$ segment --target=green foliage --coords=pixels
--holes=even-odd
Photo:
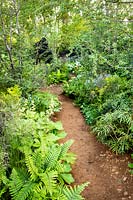
[[[1,93],[1,102],[2,100],[4,104],[4,101],[8,106],[13,104],[17,104],[19,102],[21,95],[21,91],[18,85],[16,85],[13,87],[8,88],[6,93],[2,92]]]
[[[25,171],[21,169],[16,169],[18,170],[13,169],[12,172],[11,176],[11,180],[9,184],[10,190],[10,192],[13,197],[13,199],[19,200],[20,199],[24,199],[22,200],[26,199],[34,188],[36,184],[33,182],[32,182],[28,179],[29,177],[28,178],[28,173]]]
[[[130,149],[132,149],[132,142],[133,138],[131,130],[131,120],[132,122],[131,116],[129,113],[121,111],[122,110],[115,110],[115,111],[111,113],[109,112],[104,115],[101,116],[99,120],[97,120],[96,124],[93,130],[94,130],[94,133],[96,133],[98,139],[104,143],[109,145],[110,146],[112,150],[118,153],[123,153],[129,150]]]
[[[73,142],[72,140],[66,142],[62,144],[58,144],[58,140],[63,138],[67,135],[63,130],[61,122],[54,122],[50,120],[51,114],[59,109],[59,103],[58,99],[49,93],[45,93],[39,92],[33,95],[40,97],[40,103],[45,102],[43,105],[44,112],[41,110],[34,111],[39,106],[35,104],[35,108],[31,106],[27,107],[27,104],[20,104],[21,93],[19,88],[16,86],[13,88],[8,89],[8,93],[6,94],[3,93],[2,100],[4,105],[2,108],[5,113],[10,112],[13,114],[8,116],[8,118],[5,118],[5,122],[3,132],[0,138],[3,143],[0,149],[0,161],[1,165],[0,174],[0,189],[1,191],[0,196],[2,200],[7,199],[19,200],[34,199],[62,199],[66,200],[69,199],[69,189],[66,184],[70,184],[74,182],[74,178],[71,174],[71,165],[75,159],[75,155],[68,152],[69,149]],[[82,198],[80,194],[82,190],[79,190],[80,186],[78,186],[77,189],[71,190],[72,195],[78,196],[79,199]],[[16,106],[16,109],[12,109],[11,105]]]
[[[128,163],[128,167],[130,168],[130,173],[133,174],[133,163]],[[133,154],[131,154],[131,158],[133,159]]]
[[[47,67],[42,64],[41,66],[41,64],[36,66],[32,63],[32,60],[28,61],[25,61],[24,66],[22,69],[21,79],[19,80],[19,84],[21,88],[22,92],[22,96],[26,97],[27,98],[29,94],[30,94],[34,93],[37,89],[45,86],[46,84],[46,75]]]
[[[70,189],[66,187],[63,192],[64,192],[64,193],[67,197],[68,200],[72,200],[70,199],[77,200],[82,200],[85,198],[81,197],[81,195],[80,194],[88,184],[89,183],[85,183],[79,186],[75,186],[74,188],[70,187]]]
[[[1,126],[0,143],[2,144],[0,148],[0,197],[2,200],[7,199],[26,199],[33,200],[40,199],[64,200],[73,199],[77,200],[83,198],[79,195],[84,185],[80,186],[73,189],[65,186],[65,183],[72,183],[73,179],[70,173],[71,169],[70,165],[74,160],[74,155],[67,152],[71,142],[60,145],[56,142],[67,135],[62,130],[62,126],[60,122],[53,123],[49,118],[52,113],[59,110],[59,103],[57,99],[47,93],[35,92],[37,89],[46,84],[65,82],[64,87],[65,92],[75,99],[76,104],[80,106],[87,122],[92,125],[98,138],[116,152],[123,153],[133,147],[131,110],[132,100],[132,75],[131,71],[132,67],[132,6],[130,3],[120,4],[120,2],[112,3],[98,0],[94,1],[69,0],[59,1],[42,0],[34,1],[29,0],[11,1],[6,0],[1,1],[0,12],[0,69],[1,73],[0,78],[1,92],[0,104],[1,108],[0,121]],[[48,65],[41,63],[37,65],[34,64],[33,49],[34,44],[43,37],[46,37],[48,41],[54,57],[52,64]],[[78,57],[79,64],[72,62],[65,63],[64,57],[62,63],[57,57],[58,51],[63,49],[70,50],[78,49]],[[26,98],[23,104],[21,100],[21,93]],[[70,78],[71,72],[73,77],[68,83],[66,81]],[[12,87],[7,91],[8,87]]]
[[[69,70],[67,66],[63,63],[62,64],[60,60],[59,64],[58,62],[56,67],[56,63],[53,64],[55,65],[53,69],[54,70],[50,70],[47,75],[47,83],[48,85],[53,84],[62,83],[68,80],[69,78]]]
[[[132,93],[131,86],[131,79],[127,80],[126,77],[121,77],[117,75],[97,75],[97,78],[92,77],[88,78],[86,72],[79,71],[77,77],[72,78],[69,82],[64,84],[64,91],[71,97],[75,98],[75,103],[80,106],[81,110],[83,113],[88,124],[93,125],[93,129],[95,134],[96,134],[98,139],[109,146],[112,150],[118,153],[123,153],[131,149],[133,145],[132,142],[132,132],[131,125],[132,121],[131,114],[131,107],[132,101],[131,97]]]
[[[81,101],[82,97],[85,97],[87,88],[85,84],[85,77],[81,76],[83,75],[79,75],[76,77],[72,77],[70,81],[65,83],[63,86],[63,88],[66,94],[67,94],[72,97],[76,97],[76,101],[77,103]]]
[[[67,80],[68,80],[68,75],[64,72],[59,71],[61,70],[57,70],[57,72],[51,72],[51,74],[49,74],[48,79],[48,85],[63,82]]]
[[[80,106],[81,109],[83,114],[85,117],[87,123],[91,125],[95,124],[96,121],[98,116],[100,115],[100,113],[97,107],[97,105],[93,104],[95,105],[92,104],[88,105],[84,103],[82,103],[84,104]]]
[[[29,107],[29,108],[34,107],[35,111],[40,112],[44,112],[48,115],[52,115],[55,112],[59,112],[60,108],[60,103],[57,97],[48,92],[43,92],[39,91],[32,94],[33,95],[28,95],[28,98],[23,100],[23,103]]]

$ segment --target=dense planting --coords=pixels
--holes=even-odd
[[[87,184],[72,188],[68,186],[74,181],[71,173],[71,165],[76,157],[67,151],[73,142],[69,141],[63,144],[59,144],[58,140],[66,136],[59,121],[55,123],[50,120],[52,113],[60,111],[60,103],[56,97],[47,92],[43,93],[39,91],[41,87],[46,87],[52,84],[62,83],[65,94],[69,95],[81,109],[86,121],[92,128],[93,132],[100,141],[108,146],[116,153],[125,153],[133,150],[133,137],[132,102],[133,91],[132,87],[133,51],[132,53],[133,33],[133,3],[129,1],[118,1],[92,0],[88,1],[76,0],[51,1],[49,0],[28,1],[20,0],[0,0],[0,95],[0,162],[1,166],[0,171],[0,197],[2,200],[6,199],[23,200],[27,199],[70,200],[74,200],[83,199],[80,194]],[[133,164],[129,163],[132,172]]]
[[[1,98],[1,119],[3,120],[2,131],[0,139],[2,145],[0,151],[0,161],[1,165],[0,174],[0,189],[1,191],[0,196],[2,200],[11,198],[15,200],[36,199],[65,199],[63,200],[72,199],[83,199],[80,194],[87,184],[87,183],[80,186],[76,186],[75,188],[68,187],[74,180],[71,174],[71,165],[75,159],[75,155],[67,151],[73,142],[71,140],[59,145],[58,140],[63,138],[67,135],[63,130],[61,122],[54,122],[50,120],[51,114],[56,111],[60,111],[59,103],[56,97],[48,93],[37,93],[37,101],[33,94],[33,100],[31,105],[26,98],[21,107],[21,92],[17,85],[13,88],[9,88],[7,93],[2,93]],[[40,103],[40,107],[38,107],[38,98]]]
[[[127,80],[118,76],[114,75],[106,78],[101,81],[101,85],[96,85],[94,81],[87,83],[85,78],[80,77],[80,80],[78,77],[74,78],[64,85],[65,92],[71,96],[73,95],[75,98],[75,102],[80,106],[83,113],[86,119],[87,123],[92,125],[93,131],[97,136],[99,140],[111,147],[112,150],[119,153],[123,153],[133,148],[133,144],[132,142],[133,138],[132,131],[132,120],[131,101],[132,103],[131,94],[131,80]]]
[[[132,50],[131,43],[131,28],[129,24],[122,24],[117,21],[117,26],[113,29],[111,28],[115,26],[114,20],[113,22],[111,18],[106,18],[102,21],[100,23],[96,21],[93,24],[94,30],[89,31],[84,34],[85,35],[80,37],[79,47],[82,53],[79,61],[78,66],[75,62],[74,75],[69,81],[64,84],[64,89],[65,93],[75,99],[76,104],[80,106],[81,110],[85,117],[88,124],[92,125],[93,132],[102,143],[106,144],[114,151],[118,153],[124,153],[128,151],[133,149],[133,140],[132,117],[132,62],[130,58]],[[98,35],[102,25],[103,32],[100,33],[100,38]],[[126,49],[125,46],[125,41],[126,43]]]

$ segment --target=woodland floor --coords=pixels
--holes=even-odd
[[[133,200],[133,176],[130,175],[129,170],[127,166],[130,161],[130,155],[117,155],[113,153],[105,146],[99,142],[97,140],[93,134],[91,133],[90,128],[86,123],[78,107],[74,106],[73,101],[69,98],[62,94],[62,90],[60,86],[51,86],[48,90],[57,95],[58,95],[59,99],[62,103],[62,108],[61,112],[56,114],[54,117],[54,121],[61,121],[66,132],[67,132],[67,136],[64,141],[69,139],[73,139],[74,141],[73,145],[72,145],[70,150],[77,155],[77,160],[73,166],[72,173],[75,179],[75,185],[83,183],[88,181],[90,182],[89,186],[85,189],[83,193],[83,197],[87,200]]]

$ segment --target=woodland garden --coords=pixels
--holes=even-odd
[[[68,135],[64,130],[61,122],[52,120],[55,113],[60,112],[62,105],[57,96],[48,91],[42,89],[57,85],[62,86],[63,94],[73,100],[74,105],[79,108],[87,124],[90,128],[97,141],[104,145],[114,154],[122,156],[126,154],[132,159],[126,165],[130,177],[133,173],[133,113],[132,113],[133,81],[133,0],[127,0],[31,0],[0,0],[0,200],[76,200],[87,199],[82,196],[82,191],[89,186],[89,181],[78,185],[74,185],[74,179],[71,171],[76,155],[69,150],[73,142],[71,139],[61,143],[60,141]]]

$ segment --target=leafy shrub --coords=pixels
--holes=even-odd
[[[33,93],[34,92],[39,88],[43,86],[43,88],[45,84],[46,86],[46,80],[47,66],[43,65],[39,64],[41,65],[36,65],[36,66],[31,63],[25,62],[24,64],[25,66],[23,68],[21,78],[19,81],[19,84],[21,88],[22,92],[22,96],[27,98],[28,95]]]
[[[33,94],[28,96],[28,99],[24,99],[23,103],[27,104],[28,107],[31,108],[29,107],[34,107],[35,111],[39,112],[43,111],[44,112],[49,116],[55,112],[59,112],[60,110],[60,103],[57,97],[48,92],[36,92]]]
[[[18,85],[14,85],[16,86],[7,89],[6,94],[5,92],[1,92],[0,95],[1,95],[0,98],[0,125],[1,125],[0,127],[2,132],[5,123],[7,119],[11,117],[15,111],[19,108],[21,95],[21,91]]]
[[[95,104],[93,105],[94,104],[87,105],[83,103],[84,104],[80,106],[81,110],[85,117],[87,123],[91,125],[95,124],[96,121],[98,116],[100,115],[100,113],[96,105]]]
[[[123,92],[119,94],[115,94],[112,96],[109,97],[111,98],[106,99],[105,102],[103,102],[101,109],[101,113],[104,114],[109,111],[110,112],[112,112],[116,110],[117,109],[129,112],[131,111],[131,106],[130,108],[131,102],[131,97],[128,97],[127,92]]]
[[[9,70],[9,65],[8,63],[7,68],[3,67],[4,68],[1,68],[2,73],[0,75],[0,80],[1,90],[7,91],[6,90],[7,88],[12,87],[15,85],[19,85],[20,89],[21,87],[22,96],[27,97],[28,94],[31,93],[42,86],[43,84],[43,87],[46,83],[46,71],[47,67],[43,65],[33,65],[33,64],[32,60],[28,58],[30,60],[27,60],[23,61],[23,65],[21,66],[15,66],[15,68],[13,71]]]
[[[80,62],[82,67],[78,68],[76,73],[77,77],[73,78],[69,82],[64,84],[64,92],[71,97],[73,97],[75,101],[80,107],[86,119],[87,123],[92,125],[99,140],[106,144],[116,152],[123,153],[133,148],[132,137],[131,121],[132,105],[132,79],[131,70],[132,66],[131,55],[131,28],[129,24],[119,23],[117,25],[108,18],[106,16],[102,17],[100,21],[94,20],[89,15],[89,20],[92,19],[92,30],[89,26],[90,29],[79,36],[77,44],[81,52]],[[130,34],[128,34],[123,31],[124,29]]]
[[[76,104],[80,106],[82,113],[83,113],[88,124],[93,125],[93,129],[99,140],[106,144],[114,151],[118,153],[123,153],[131,149],[132,149],[133,145],[131,141],[132,139],[131,120],[132,122],[131,115],[131,107],[132,101],[131,97],[132,95],[131,84],[131,80],[127,80],[125,77],[121,77],[117,75],[109,75],[103,74],[98,76],[94,78],[90,77],[89,80],[86,73],[81,72],[76,77],[72,78],[69,82],[64,84],[64,90],[67,95],[72,96],[75,100]]]
[[[57,59],[57,62],[53,63],[53,66],[52,67],[47,74],[46,78],[47,82],[48,85],[53,84],[62,83],[68,80],[70,75],[70,72],[67,64],[63,64],[65,63],[58,60],[60,59]]]
[[[86,79],[87,78],[81,75],[77,75],[77,77],[72,77],[70,81],[65,83],[64,82],[63,88],[64,92],[68,95],[72,97],[76,97],[75,99],[78,104],[80,104],[80,101],[81,103],[83,99],[85,100],[88,94],[88,92],[90,89],[91,88],[86,86],[88,85],[85,83]]]
[[[6,93],[3,93],[2,91],[1,96],[1,100],[3,100],[7,105],[11,104],[10,105],[14,103],[14,104],[18,102],[20,99],[21,95],[21,91],[18,85],[16,85],[13,87],[8,88]]]
[[[68,80],[68,73],[62,71],[58,69],[56,72],[50,72],[52,73],[48,75],[47,81],[48,85],[53,84],[55,84],[63,82],[67,80]]]
[[[123,92],[124,92],[128,89],[129,85],[128,87],[128,81],[124,78],[119,77],[118,75],[114,75],[112,76],[106,77],[104,80],[104,86],[99,88],[98,90],[99,96],[104,102],[104,99],[109,99],[107,98],[113,95],[116,94]]]
[[[73,162],[74,157],[73,157],[67,152],[69,148],[73,141],[69,141],[63,144],[57,144],[56,141],[57,141],[65,136],[65,132],[62,132],[62,127],[61,123],[57,122],[55,123],[51,121],[42,113],[38,114],[32,111],[27,111],[22,118],[15,118],[8,122],[6,132],[6,136],[8,136],[8,141],[10,145],[9,152],[10,161],[9,159],[9,165],[12,170],[10,177],[11,179],[9,182],[10,193],[14,199],[25,199],[29,197],[34,199],[36,196],[46,198],[54,198],[55,195],[59,195],[59,191],[54,189],[57,187],[59,190],[60,184],[63,186],[65,182],[69,184],[74,181],[74,180],[69,172],[71,171],[70,163]],[[8,130],[10,130],[10,135],[8,135]],[[15,155],[15,160],[13,159]]]
[[[111,113],[109,112],[104,115],[101,116],[97,121],[95,126],[93,129],[94,133],[96,133],[98,139],[109,146],[114,151],[119,153],[123,153],[131,149],[132,149],[132,143],[133,137],[131,129],[131,123],[132,121],[131,114],[128,114],[130,113],[119,110],[115,110],[115,111]]]

